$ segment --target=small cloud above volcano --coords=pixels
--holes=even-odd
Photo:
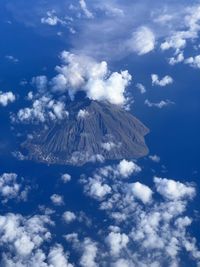
[[[66,51],[63,51],[61,54],[62,65],[55,68],[58,73],[51,81],[51,85],[54,91],[65,92],[67,91],[72,99],[78,91],[84,91],[89,99],[94,100],[102,101],[106,101],[112,104],[122,105],[126,103],[126,89],[130,82],[132,78],[127,70],[118,72],[110,72],[106,61],[97,62],[92,58],[81,55],[76,55]]]

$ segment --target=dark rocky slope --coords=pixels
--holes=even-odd
[[[69,116],[63,120],[54,122],[49,122],[47,127],[41,126],[34,134],[32,139],[28,139],[22,146],[28,151],[28,159],[35,160],[41,162],[45,162],[49,164],[57,164],[82,165],[89,161],[102,160],[118,160],[123,158],[130,159],[136,159],[148,154],[148,149],[145,144],[144,137],[149,131],[142,123],[131,114],[118,106],[94,101],[85,100],[81,102],[73,102],[68,106]],[[84,110],[84,116],[77,116],[80,109]]]

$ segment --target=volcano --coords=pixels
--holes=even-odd
[[[137,159],[148,154],[148,149],[145,143],[144,136],[150,131],[141,122],[130,113],[125,110],[121,107],[107,103],[104,103],[87,99],[83,101],[72,101],[68,106],[69,116],[62,120],[52,121],[45,125],[41,125],[34,134],[21,145],[26,150],[28,159],[49,164],[57,164],[81,166],[88,162],[95,161],[129,159]]]

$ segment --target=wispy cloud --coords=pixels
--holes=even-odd
[[[162,100],[159,102],[152,102],[147,99],[145,101],[145,105],[147,105],[149,107],[153,107],[161,109],[170,105],[175,104],[175,103],[169,100]]]

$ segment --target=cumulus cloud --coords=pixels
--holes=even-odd
[[[46,16],[41,18],[41,22],[42,24],[46,24],[50,26],[55,26],[59,24],[64,25],[62,24],[66,24],[66,22],[58,17],[56,14],[55,10],[51,10],[53,11],[47,11]]]
[[[186,58],[184,62],[186,64],[190,65],[192,67],[196,68],[200,68],[200,55],[196,55],[198,56]]]
[[[72,243],[76,243],[76,245],[79,241],[78,236],[78,234],[74,232],[69,234],[68,234],[64,236],[65,240],[68,242]]]
[[[80,109],[77,115],[78,120],[79,119],[82,118],[82,119],[86,118],[89,114],[89,112],[88,111],[84,109]]]
[[[11,91],[7,92],[4,92],[0,91],[0,105],[4,106],[4,107],[8,105],[9,103],[13,103],[16,99],[16,97]]]
[[[59,206],[64,205],[64,201],[63,196],[57,194],[53,194],[50,198],[52,202],[54,205]]]
[[[35,86],[36,86],[36,87],[39,92],[43,92],[47,89],[48,83],[48,81],[47,76],[43,75],[39,76],[37,76],[32,78],[31,84]]]
[[[119,173],[119,175],[123,177],[123,178],[127,178],[134,173],[137,173],[141,171],[141,168],[135,163],[131,161],[128,161],[124,159],[125,160],[120,161],[119,166],[118,164],[117,169]]]
[[[111,194],[112,193],[112,189],[110,185],[109,184],[109,180],[118,179],[126,179],[130,177],[131,175],[135,175],[139,173],[141,169],[137,164],[131,161],[128,161],[124,159],[117,165],[113,166],[106,166],[99,169],[97,171],[93,176],[88,178],[84,177],[81,180],[81,182],[84,186],[84,192],[92,198],[97,199],[95,200],[101,201]]]
[[[170,65],[174,65],[180,63],[184,61],[184,57],[183,52],[181,52],[179,53],[173,57],[169,58],[169,63]]]
[[[28,189],[28,187],[24,187],[22,184],[22,179],[19,179],[17,174],[13,173],[5,173],[1,175],[0,176],[0,198],[1,198],[3,203],[5,203],[9,201],[10,199],[23,200],[25,201],[27,197]]]
[[[1,256],[0,265],[7,267],[17,266],[24,267],[28,266],[32,267],[36,266],[53,267],[73,267],[73,265],[69,263],[68,258],[68,253],[65,253],[62,246],[58,244],[50,246],[48,249],[43,251],[43,244],[49,242],[51,238],[51,234],[48,229],[48,226],[52,225],[53,223],[48,216],[40,215],[25,217],[19,214],[10,213],[0,217],[0,238]]]
[[[167,50],[171,48],[176,49],[174,50],[181,51],[179,50],[185,48],[186,44],[186,37],[185,33],[181,32],[178,32],[174,33],[174,35],[168,38],[161,44],[161,50]]]
[[[159,163],[160,161],[160,157],[157,155],[149,155],[149,158],[154,162]]]
[[[126,247],[129,241],[129,237],[126,234],[122,233],[122,234],[120,233],[110,232],[108,236],[106,238],[106,242],[108,245],[110,249],[111,254],[119,256],[122,249]]]
[[[62,51],[61,57],[63,64],[62,66],[57,66],[56,69],[59,74],[52,79],[51,84],[54,91],[59,91],[63,92],[68,91],[69,95],[73,98],[77,91],[83,91],[86,93],[87,97],[93,100],[107,101],[113,104],[117,104],[121,105],[125,104],[126,100],[125,95],[126,88],[129,84],[131,80],[131,76],[127,70],[119,72],[110,73],[108,69],[107,63],[103,61],[99,63],[88,57],[80,55],[79,56],[66,51]]]
[[[160,77],[156,74],[152,74],[151,76],[152,82],[153,87],[155,85],[163,87],[169,85],[173,83],[173,78],[168,75],[165,76],[161,79],[158,78]]]
[[[70,175],[67,173],[61,175],[61,180],[64,182],[62,183],[66,183],[70,181],[71,181],[71,175]]]
[[[84,189],[87,194],[93,198],[100,200],[104,199],[107,195],[111,193],[111,188],[108,184],[104,183],[101,179],[97,179],[99,178],[97,177],[93,178],[89,178],[89,180],[85,185]]]
[[[198,38],[199,28],[199,24],[200,18],[199,14],[200,6],[198,5],[193,5],[185,8],[183,14],[182,13],[183,19],[182,17],[183,24],[179,25],[178,26],[179,30],[174,30],[171,34],[170,36],[166,37],[165,41],[161,44],[161,49],[163,50],[174,49],[176,54],[178,53],[186,47],[188,40],[192,40],[192,41]]]
[[[65,211],[67,212],[64,212],[62,216],[63,220],[67,223],[69,223],[73,222],[76,218],[76,217],[75,213],[74,213],[70,211]]]
[[[47,96],[42,96],[40,98],[33,100],[32,107],[28,107],[20,109],[17,114],[12,116],[12,120],[26,123],[27,122],[37,123],[44,122],[51,120],[61,120],[65,118],[69,115],[68,111],[66,110],[65,103],[61,101],[58,101],[51,98],[53,97]]]
[[[114,148],[119,146],[121,144],[118,145],[111,141],[110,142],[106,142],[101,144],[102,148],[103,148],[108,151],[110,151]]]
[[[153,194],[152,190],[147,186],[143,184],[139,183],[141,182],[137,182],[132,184],[131,189],[133,193],[133,194],[136,198],[140,200],[145,204],[149,203],[150,201],[151,203],[152,198],[152,194]]]
[[[142,94],[146,93],[146,89],[144,85],[140,83],[138,83],[137,82],[136,87],[140,92]]]
[[[52,224],[52,222],[48,216],[38,215],[33,216],[25,217],[19,214],[8,213],[3,216],[0,216],[0,245],[2,254],[1,261],[1,266],[23,266],[21,267],[30,266],[48,266],[45,262],[46,257],[44,252],[41,249],[42,244],[49,241],[51,237],[51,234],[48,230],[47,226]],[[53,265],[56,266],[62,266],[60,265]]]
[[[200,55],[192,56],[191,56],[187,58],[185,58],[183,52],[179,52],[178,54],[173,57],[169,58],[169,64],[172,65],[173,65],[183,62],[183,63],[188,65],[194,68],[200,68]]]
[[[189,184],[177,182],[170,179],[154,177],[155,190],[139,182],[130,182],[118,179],[113,170],[117,167],[108,165],[97,170],[93,178],[98,179],[109,184],[112,189],[111,193],[105,198],[99,199],[99,208],[106,213],[111,220],[112,224],[107,230],[101,231],[101,237],[109,228],[109,233],[105,237],[105,241],[110,251],[102,250],[101,255],[100,263],[103,261],[109,264],[109,266],[121,266],[120,263],[126,266],[161,266],[167,263],[170,266],[178,266],[181,261],[181,253],[187,250],[186,254],[191,255],[197,264],[200,259],[200,252],[197,247],[195,238],[191,238],[186,228],[192,223],[192,219],[185,215],[187,206],[190,199],[194,197],[195,193],[195,187]],[[162,194],[163,198],[153,198],[152,195],[156,193]],[[148,204],[148,208],[144,204]],[[104,261],[101,257],[105,257]]]
[[[85,177],[83,185],[84,189],[93,179],[107,185],[113,190],[104,197],[98,199],[97,205],[93,205],[93,208],[98,207],[106,221],[101,223],[99,219],[97,224],[87,232],[86,228],[81,232],[68,232],[71,227],[65,227],[66,234],[64,236],[65,240],[70,243],[70,248],[76,257],[74,266],[79,265],[85,267],[89,266],[94,267],[105,265],[116,267],[123,266],[127,267],[136,266],[140,267],[145,266],[181,266],[181,254],[184,252],[185,257],[189,257],[197,264],[200,260],[200,253],[197,247],[195,238],[190,236],[188,229],[192,222],[192,218],[187,215],[187,206],[189,202],[195,195],[195,189],[193,185],[186,183],[181,183],[172,179],[154,177],[155,186],[150,187],[140,182],[136,182],[120,179],[121,175],[117,167],[119,164],[105,166],[96,170],[91,178]],[[28,266],[32,267],[36,266],[53,267],[73,267],[69,262],[70,256],[60,244],[52,244],[51,240],[51,234],[48,229],[52,229],[53,223],[49,217],[54,218],[54,214],[48,211],[48,215],[39,215],[24,217],[20,215],[12,214],[7,214],[0,217],[0,247],[2,254],[0,265],[5,266],[17,266],[24,267]],[[68,210],[62,214],[62,219],[69,223],[75,220],[77,224],[85,222],[86,215],[81,212],[76,214]],[[88,234],[94,228],[96,240],[92,239]],[[164,197],[151,197],[159,193]],[[60,218],[60,212],[55,216]],[[94,224],[89,224],[91,228]],[[97,218],[93,216],[94,221]]]
[[[131,267],[132,265],[132,263],[128,260],[121,258],[123,259],[119,259],[111,265],[113,266],[111,267]]]
[[[94,242],[89,238],[85,238],[85,239],[82,246],[83,247],[82,251],[83,249],[82,255],[80,261],[80,265],[83,267],[97,267],[98,265],[98,264],[95,260],[97,255],[98,249],[96,243]]]
[[[154,177],[154,182],[157,190],[163,197],[174,200],[174,199],[176,200],[184,198],[193,198],[195,195],[195,190],[194,186],[188,185],[186,185],[178,181],[176,181],[169,179],[164,178]]]
[[[73,267],[73,265],[68,262],[68,255],[65,253],[64,252],[63,247],[60,245],[58,244],[51,248],[51,249],[48,255],[48,259],[49,267]]]
[[[31,91],[29,91],[26,97],[26,99],[30,101],[33,100],[34,96],[33,92]]]
[[[170,105],[174,104],[175,103],[169,100],[162,100],[159,102],[152,102],[147,99],[146,99],[144,103],[149,107],[155,107],[161,109]]]
[[[127,42],[127,46],[129,50],[138,54],[139,55],[143,55],[148,53],[154,50],[155,44],[155,36],[153,32],[150,28],[143,26],[139,28],[132,34],[131,40],[130,38]]]

